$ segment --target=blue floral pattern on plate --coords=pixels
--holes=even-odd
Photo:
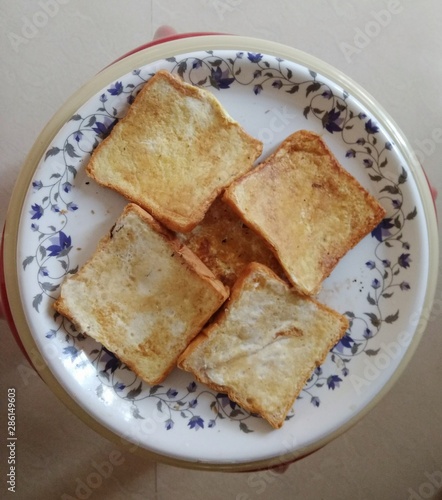
[[[45,318],[43,330],[37,333],[40,342],[58,343],[73,372],[87,371],[89,378],[95,380],[95,395],[101,401],[112,398],[127,406],[133,419],[142,421],[153,407],[159,417],[163,432],[174,432],[182,421],[188,432],[213,432],[234,426],[243,434],[254,435],[259,418],[245,411],[226,397],[196,383],[184,373],[176,376],[177,385],[164,384],[151,387],[140,380],[108,350],[75,330],[68,321],[49,309],[65,276],[75,273],[87,257],[81,249],[89,235],[83,237],[77,226],[81,219],[86,225],[92,217],[90,186],[94,183],[85,178],[84,167],[93,150],[109,133],[131,104],[142,86],[158,68],[165,68],[191,83],[211,90],[231,112],[236,111],[229,100],[231,94],[249,110],[263,102],[263,111],[248,129],[257,136],[269,129],[274,140],[267,148],[275,147],[277,133],[287,135],[300,127],[314,129],[338,145],[342,160],[379,199],[388,211],[386,218],[360,245],[360,251],[350,260],[346,256],[334,282],[347,282],[347,295],[358,296],[349,310],[329,289],[322,295],[324,300],[347,315],[350,321],[349,331],[332,350],[326,362],[315,370],[299,397],[316,411],[321,411],[323,399],[331,400],[350,380],[354,367],[360,375],[362,358],[375,359],[381,349],[379,340],[385,331],[399,323],[402,313],[401,302],[415,286],[410,270],[419,261],[410,239],[418,226],[419,210],[410,194],[408,171],[381,125],[360,106],[348,93],[314,71],[274,56],[243,51],[208,51],[176,56],[139,68],[111,83],[74,114],[57,135],[43,157],[32,181],[22,217],[23,232],[32,244],[27,244],[21,258],[23,277],[34,285],[23,296],[35,313]],[[108,214],[100,225],[104,232],[113,222]],[[107,190],[98,190],[98,197],[109,197]],[[310,412],[299,400],[299,412]],[[281,118],[287,106],[290,111],[286,120]],[[279,124],[272,129],[271,124],[279,115]],[[293,409],[287,419],[296,422]],[[268,116],[273,113],[273,121],[269,123]],[[296,119],[289,119],[296,111]]]

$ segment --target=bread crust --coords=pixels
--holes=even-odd
[[[349,326],[348,318],[311,298],[299,294],[265,266],[257,263],[250,263],[245,269],[235,284],[227,301],[211,323],[192,341],[178,359],[178,367],[192,373],[198,381],[205,384],[212,389],[227,394],[229,398],[251,413],[260,415],[268,421],[273,428],[280,428],[293,404],[315,367],[323,363],[330,349],[342,338]],[[241,351],[241,341],[237,341],[235,329],[239,329],[238,322],[238,312],[234,305],[244,302],[243,294],[250,291],[250,280],[255,280],[259,287],[276,286],[275,303],[287,297],[296,297],[297,306],[291,305],[293,312],[298,311],[301,315],[307,310],[305,321],[287,321],[288,312],[285,321],[277,317],[273,317],[262,327],[270,329],[281,320],[281,326],[272,342],[275,344],[283,338],[287,341],[283,351],[295,354],[301,349],[308,349],[308,344],[318,344],[295,374],[290,367],[291,363],[290,359],[276,357],[270,362],[271,384],[261,390],[268,392],[259,400],[248,388],[260,375],[260,368],[253,357],[260,354],[259,350],[250,353],[249,360]],[[233,364],[238,373],[231,376],[231,384],[218,383],[216,379],[216,370]],[[262,404],[266,397],[270,398],[287,379],[291,380],[276,403]],[[251,368],[246,374],[248,378],[243,385],[235,383],[242,375],[242,369],[249,364]],[[222,345],[230,345],[230,353],[219,359],[219,351]],[[244,310],[243,322],[252,314],[252,310]],[[315,332],[310,330],[316,327],[322,330],[315,340]],[[226,336],[226,340],[217,341],[220,335]],[[256,333],[258,327],[254,324],[254,328]],[[256,300],[260,304],[258,294]],[[325,328],[331,330],[324,333]],[[272,345],[266,344],[264,349]]]
[[[287,280],[284,272],[275,255],[264,239],[244,224],[243,220],[225,203],[218,197],[212,204],[201,223],[189,233],[178,233],[179,239],[196,254],[224,285],[232,287],[246,266],[252,262],[258,262],[265,265],[274,271],[280,278]]]
[[[162,226],[137,205],[128,204],[112,229],[99,243],[93,255],[77,274],[68,278],[63,282],[60,295],[53,305],[56,310],[72,322],[78,330],[95,339],[116,355],[141,378],[150,384],[160,383],[174,368],[179,355],[226,299],[229,292],[202,262],[169,231]]]
[[[86,168],[87,174],[100,184],[118,192],[150,213],[170,230],[186,232],[191,231],[203,218],[210,205],[226,186],[249,170],[262,151],[263,143],[247,133],[235,120],[231,118],[216,98],[207,90],[189,84],[161,69],[141,89],[125,116],[115,126],[108,137],[99,144],[93,153]]]
[[[309,131],[301,130],[286,138],[272,155],[251,171],[230,185],[224,193],[223,200],[249,225],[264,238],[273,250],[293,285],[302,293],[309,295],[318,294],[324,279],[328,277],[342,257],[381,222],[386,212],[376,199],[352,176],[344,169],[319,135]]]

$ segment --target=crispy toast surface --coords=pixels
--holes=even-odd
[[[128,204],[109,234],[102,239],[92,257],[78,272],[63,282],[60,296],[54,304],[55,309],[73,322],[77,329],[95,339],[116,355],[144,380],[151,384],[160,383],[173,368],[179,355],[228,296],[228,291],[196,256],[176,239],[146,212],[134,204]]]
[[[376,199],[352,176],[341,166],[320,136],[312,132],[301,130],[289,136],[272,155],[257,167],[230,185],[226,190],[223,198],[241,218],[266,240],[273,249],[292,284],[302,293],[312,295],[319,291],[323,280],[329,275],[343,256],[380,223],[386,212]]]
[[[269,268],[253,262],[245,270],[234,286],[230,297],[212,323],[197,336],[178,359],[179,367],[194,374],[197,380],[206,384],[213,389],[227,394],[231,399],[250,412],[259,414],[275,428],[281,427],[296,398],[315,368],[323,362],[329,351],[340,339],[348,328],[348,321],[346,317],[310,298],[300,294],[280,279]]]
[[[218,197],[211,206],[202,222],[189,233],[179,233],[177,237],[200,258],[215,275],[221,281],[228,287],[232,287],[244,268],[251,262],[258,262],[270,268],[280,277],[286,280],[284,272],[273,252],[263,238],[247,227],[242,219],[225,203]]]
[[[161,69],[141,89],[127,113],[115,126],[108,137],[94,150],[86,169],[87,173],[99,183],[113,189],[143,208],[171,230],[188,232],[201,221],[212,202],[221,191],[234,180],[249,170],[262,151],[262,143],[248,134],[225,110],[214,96],[206,90],[189,84]]]

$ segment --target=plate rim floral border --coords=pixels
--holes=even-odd
[[[429,190],[424,177],[405,139],[393,122],[381,109],[379,105],[357,85],[328,65],[304,53],[279,44],[241,37],[221,36],[211,36],[168,42],[163,45],[145,49],[109,67],[79,91],[61,108],[41,134],[30,153],[20,175],[12,196],[6,224],[4,242],[4,255],[5,263],[15,261],[15,247],[21,210],[20,198],[23,198],[35,169],[46,148],[67,118],[86,101],[85,92],[90,97],[114,79],[135,67],[148,64],[175,54],[204,50],[209,47],[215,50],[243,49],[278,56],[313,69],[343,88],[349,90],[352,96],[369,108],[375,104],[376,111],[371,110],[373,115],[381,119],[382,124],[395,139],[414,176],[424,207],[429,235],[437,234],[434,210],[428,199]],[[13,319],[25,348],[44,379],[61,398],[78,415],[78,409],[76,404],[66,400],[65,392],[42,360],[26,324],[20,302],[15,300],[18,291],[15,274],[5,270],[5,281]],[[420,322],[420,331],[415,332],[412,343],[406,352],[394,376],[384,386],[383,390],[375,396],[367,406],[351,418],[344,427],[314,444],[313,449],[317,449],[325,442],[332,439],[362,417],[389,389],[411,357],[417,345],[424,327],[424,322]],[[430,275],[425,298],[426,309],[431,306],[436,283]],[[88,415],[79,416],[95,429],[109,437],[114,437],[112,432],[104,429],[97,428],[97,422]],[[243,464],[222,465],[224,469],[243,470],[259,465],[255,462],[251,464]],[[430,243],[430,266],[437,261],[437,240]],[[216,465],[192,464],[191,467],[206,468],[220,468]],[[189,467],[189,462],[172,459],[172,463]],[[168,461],[161,455],[154,458]],[[294,456],[289,453],[286,458],[291,460]],[[436,227],[436,232],[431,232],[430,227]],[[297,456],[302,455],[304,451],[298,450]],[[12,216],[15,206],[16,216]],[[147,452],[152,457],[152,451]],[[426,192],[427,196],[422,196]]]
[[[214,51],[210,50],[178,55],[135,69],[108,85],[76,111],[54,139],[38,166],[23,207],[21,236],[27,243],[18,242],[22,255],[22,295],[29,305],[28,315],[31,323],[44,309],[45,330],[38,326],[34,334],[43,349],[47,349],[45,342],[58,340],[59,358],[71,358],[72,368],[82,377],[83,368],[94,366],[98,380],[95,392],[100,401],[113,395],[137,419],[143,420],[155,400],[159,415],[168,415],[161,427],[175,432],[178,417],[187,421],[188,428],[195,431],[217,427],[225,418],[238,423],[240,430],[246,434],[254,433],[255,423],[251,415],[224,396],[189,381],[168,388],[169,378],[162,384],[147,387],[136,377],[127,372],[127,367],[105,348],[72,329],[72,324],[57,314],[48,315],[47,308],[58,295],[59,288],[65,276],[77,272],[79,262],[72,250],[84,245],[87,240],[82,231],[75,231],[75,213],[81,208],[97,209],[87,194],[89,182],[78,181],[77,173],[82,172],[91,152],[111,130],[118,119],[123,116],[140,88],[151,76],[158,65],[197,85],[214,89],[221,100],[227,95],[249,97],[257,104],[263,101],[258,95],[270,94],[271,107],[288,99],[287,105],[297,108],[298,128],[308,120],[308,126],[328,131],[327,138],[336,137],[340,147],[344,146],[347,159],[355,158],[353,167],[378,194],[386,207],[391,205],[386,217],[367,239],[376,245],[359,265],[368,268],[372,276],[365,285],[371,282],[366,304],[358,299],[354,305],[364,311],[357,314],[351,307],[344,312],[350,321],[349,331],[332,350],[327,362],[316,369],[298,397],[307,400],[316,408],[321,406],[322,397],[320,387],[334,392],[347,377],[355,384],[352,359],[363,355],[376,359],[381,349],[372,346],[375,337],[385,338],[384,330],[403,316],[403,302],[395,300],[395,308],[391,311],[391,298],[397,294],[416,295],[416,278],[410,284],[402,275],[420,261],[410,241],[410,224],[419,214],[414,197],[405,194],[403,188],[408,186],[408,174],[394,147],[381,132],[375,117],[367,116],[364,107],[340,88],[308,68],[267,54],[238,51]],[[267,110],[253,121],[267,123]],[[261,128],[253,134],[268,133],[270,129]],[[105,189],[100,197],[108,198],[111,192]],[[232,424],[223,423],[223,430],[232,429]],[[107,223],[111,225],[118,212]],[[30,280],[37,278],[37,287]],[[294,415],[290,410],[287,420]],[[210,397],[210,412],[207,402]]]

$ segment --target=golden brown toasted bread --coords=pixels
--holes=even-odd
[[[367,192],[339,163],[320,136],[312,132],[300,131],[289,136],[271,156],[256,168],[233,183],[226,189],[223,200],[229,204],[244,221],[248,225],[264,238],[272,248],[293,285],[302,293],[311,295],[318,292],[324,279],[330,274],[340,259],[366,235],[377,226],[384,216],[385,211],[374,197]]]
[[[118,357],[144,380],[151,384],[160,383],[173,368],[179,355],[228,296],[228,291],[190,250],[184,246],[146,212],[134,204],[128,204],[108,235],[101,240],[93,256],[78,272],[63,282],[60,296],[54,304],[55,309],[74,323],[78,329],[101,343]]]
[[[234,180],[249,170],[262,151],[262,143],[245,132],[241,126],[229,116],[216,98],[208,91],[186,83],[161,69],[144,86],[124,117],[115,126],[110,134],[95,150],[87,166],[87,173],[99,183],[115,190],[146,210],[167,227],[176,231],[189,231],[201,221],[212,202],[222,190]]]
[[[225,203],[218,197],[211,206],[202,222],[189,233],[178,233],[179,239],[195,253],[222,283],[231,288],[246,265],[252,262],[258,262],[270,268],[282,279],[287,279],[277,259],[263,238],[247,227],[241,218]]]
[[[298,293],[286,283],[281,280],[268,268],[260,264],[252,263],[245,270],[234,286],[230,297],[212,323],[199,334],[181,355],[178,360],[179,367],[194,374],[197,379],[217,391],[225,393],[246,410],[261,415],[275,428],[281,427],[292,405],[316,366],[322,364],[330,349],[341,339],[348,327],[348,320],[343,316],[312,299]]]

